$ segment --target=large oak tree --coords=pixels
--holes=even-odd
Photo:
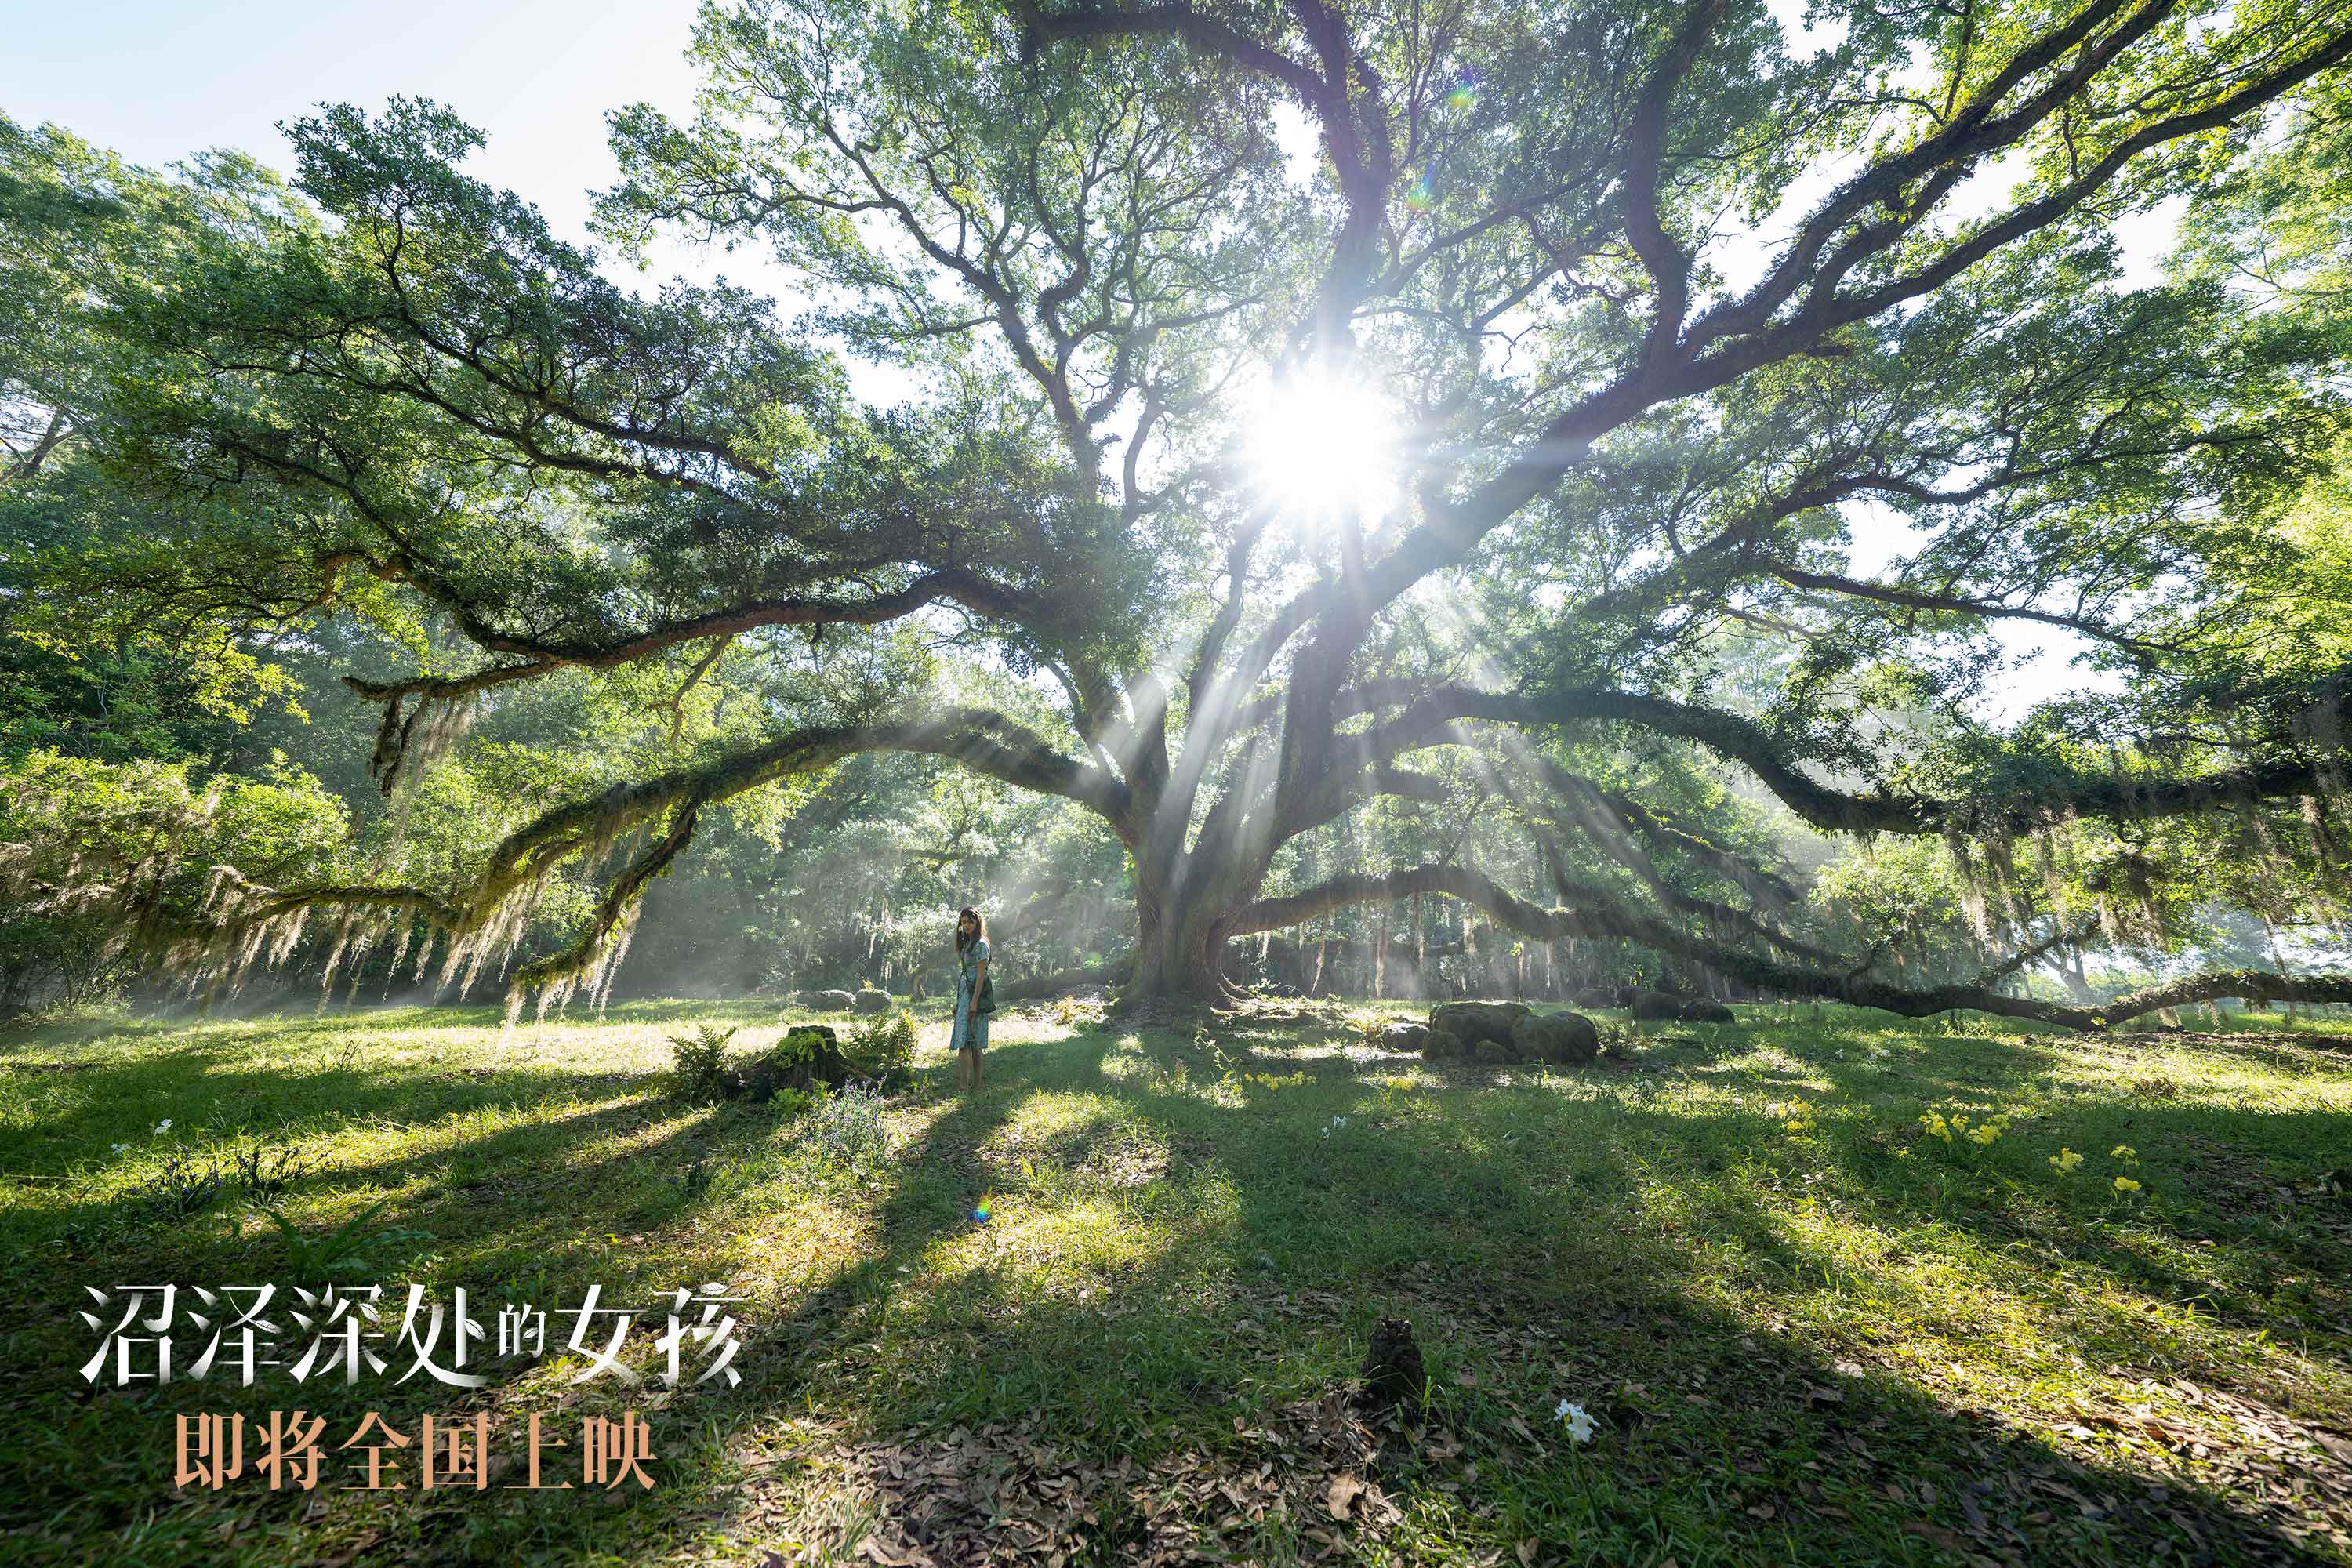
[[[463,886],[350,882],[225,890],[182,954],[233,963],[305,910],[436,927],[459,962],[497,940],[551,869],[618,852],[593,921],[516,984],[557,995],[615,953],[640,893],[730,796],[874,751],[930,754],[1097,816],[1132,858],[1135,993],[1222,996],[1226,943],[1350,906],[1442,892],[1528,936],[1630,942],[1761,987],[1919,1013],[1969,1005],[2086,1026],[2211,994],[2352,999],[2352,980],[2239,973],[2187,978],[2098,1012],[2008,994],[2002,975],[2092,931],[2161,945],[2156,884],[2198,863],[2184,842],[2240,846],[2317,886],[2339,875],[2346,649],[2296,626],[2295,510],[2340,462],[2347,350],[2340,258],[2314,237],[2341,195],[2352,3],[2111,1],[1816,6],[1801,38],[1757,3],[866,5],[757,0],[704,12],[698,110],[682,123],[640,105],[612,117],[625,180],[599,200],[599,228],[622,258],[667,236],[761,251],[793,278],[795,313],[725,285],[625,291],[522,202],[460,172],[478,134],[434,104],[330,110],[293,129],[299,195],[244,209],[106,299],[112,389],[80,426],[128,523],[56,566],[49,593],[107,598],[112,613],[288,626],[321,615],[430,612],[471,655],[354,684],[383,713],[375,766],[393,791],[467,707],[560,671],[674,664],[690,682],[730,647],[794,648],[919,627],[1024,700],[981,706],[873,682],[850,698],[772,702],[762,728],[524,826]],[[1972,983],[1909,987],[1790,923],[1773,869],[1603,773],[1625,754],[1724,769],[1825,834],[1941,836],[1977,881],[1988,971]],[[1384,799],[1454,809],[1453,748],[1540,834],[1551,885],[1534,901],[1456,856],[1267,893],[1283,847]],[[1994,625],[2062,627],[2124,680],[2005,732],[1968,717]],[[2191,245],[2161,281],[2126,284],[2118,232],[2186,203]],[[840,353],[887,366],[911,395],[887,408],[855,397]],[[1884,571],[1849,564],[1856,517],[1912,538]],[[1736,636],[1770,679],[1723,673]]]

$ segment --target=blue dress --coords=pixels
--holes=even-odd
[[[961,955],[956,1005],[950,1046],[951,1052],[966,1048],[984,1051],[988,1039],[990,1014],[974,1015],[971,1010],[975,988],[978,964],[989,958],[989,943],[981,938]]]

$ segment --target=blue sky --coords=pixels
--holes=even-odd
[[[643,100],[681,115],[690,108],[695,77],[684,60],[696,9],[692,0],[652,0],[601,7],[541,0],[468,4],[427,0],[397,6],[261,1],[231,6],[173,5],[156,0],[85,0],[81,5],[0,0],[0,108],[21,122],[54,121],[140,163],[160,166],[207,147],[236,147],[282,169],[291,157],[277,125],[333,100],[375,109],[394,93],[436,98],[488,132],[488,145],[468,172],[537,203],[560,236],[583,239],[588,192],[610,184],[617,173],[605,142],[604,112]],[[2070,634],[2011,623],[2000,635],[2019,665],[1974,700],[1981,716],[2011,719],[2035,700],[2084,681],[2065,661],[2082,644]],[[668,247],[655,258],[656,270],[706,279],[722,268],[736,282],[781,292],[784,282],[748,251],[721,256]],[[1874,572],[1906,547],[1901,530],[1855,515],[1855,568]],[[2147,276],[2168,237],[2168,221],[2137,224],[2126,239],[2134,279]],[[887,373],[856,375],[867,396],[889,396]]]
[[[419,0],[402,5],[256,0],[216,7],[132,0],[86,0],[80,4],[0,0],[0,107],[21,121],[53,121],[143,163],[163,164],[205,146],[235,146],[283,168],[291,159],[276,122],[300,118],[322,101],[350,101],[373,110],[394,93],[436,98],[491,134],[470,172],[536,201],[561,232],[576,234],[587,210],[583,193],[614,178],[603,122],[606,110],[643,99],[677,110],[689,105],[695,79],[683,59],[696,10],[691,0],[650,0],[603,7],[548,0]]]

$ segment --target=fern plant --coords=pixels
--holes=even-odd
[[[294,1284],[322,1285],[377,1273],[414,1255],[418,1246],[434,1238],[426,1232],[387,1226],[374,1226],[371,1222],[392,1200],[380,1199],[322,1237],[307,1237],[279,1212],[263,1205],[260,1212],[276,1228],[286,1255],[284,1273]]]
[[[727,1096],[735,1086],[726,1060],[726,1047],[738,1030],[702,1024],[688,1033],[668,1037],[675,1058],[667,1082],[671,1094],[697,1103],[710,1103]]]
[[[856,1029],[845,1054],[859,1075],[885,1088],[894,1088],[910,1079],[918,1037],[918,1026],[911,1013],[902,1010],[892,1016],[877,1016]]]

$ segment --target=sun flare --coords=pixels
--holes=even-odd
[[[1276,382],[1244,440],[1246,460],[1256,487],[1282,513],[1310,518],[1335,518],[1352,511],[1369,522],[1386,511],[1397,487],[1401,430],[1393,410],[1373,387],[1360,381],[1309,374]]]

